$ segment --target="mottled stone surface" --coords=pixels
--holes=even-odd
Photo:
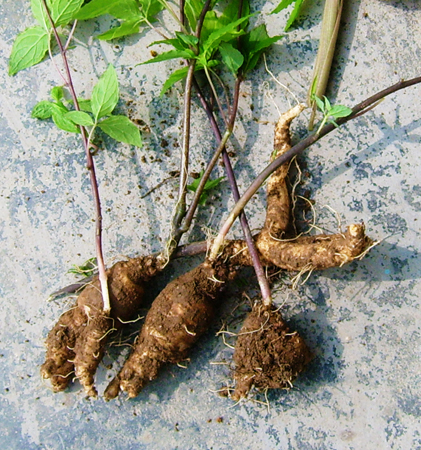
[[[232,352],[211,332],[193,353],[188,369],[170,368],[134,401],[87,401],[78,384],[65,393],[54,394],[40,378],[38,369],[44,358],[43,343],[48,330],[68,304],[64,301],[46,302],[51,292],[75,280],[66,270],[94,256],[92,206],[83,153],[78,138],[58,130],[48,121],[41,122],[29,118],[34,103],[47,98],[50,89],[61,82],[52,64],[46,61],[11,78],[7,76],[7,61],[15,35],[34,23],[29,14],[29,1],[1,0],[0,95],[1,170],[3,183],[0,187],[0,364],[0,432],[3,448],[12,449],[262,449],[421,449],[421,402],[420,197],[421,87],[415,87],[391,96],[373,111],[328,136],[306,153],[305,186],[316,201],[317,224],[330,232],[337,229],[336,217],[324,204],[337,211],[344,224],[364,220],[370,235],[382,242],[360,263],[314,275],[294,293],[285,287],[276,293],[276,302],[285,302],[285,314],[308,342],[316,356],[306,375],[298,379],[294,390],[269,393],[270,407],[252,401],[232,407],[230,401],[212,393],[228,381],[229,367],[210,363],[231,357]],[[122,91],[118,110],[146,123],[152,132],[144,134],[145,147],[138,149],[104,140],[106,147],[96,157],[104,208],[105,246],[107,260],[159,250],[166,235],[177,181],[170,181],[147,197],[142,196],[177,169],[181,119],[182,87],[159,99],[159,91],[174,62],[155,66],[134,66],[150,57],[146,45],[160,37],[149,33],[111,45],[96,40],[68,52],[79,94],[89,96],[94,83],[110,61],[116,66]],[[401,79],[418,75],[421,61],[421,9],[418,1],[355,0],[346,3],[329,98],[336,103],[350,105]],[[241,115],[233,146],[240,187],[244,189],[264,165],[272,145],[273,125],[278,117],[275,103],[282,111],[288,107],[285,90],[270,78],[262,65],[242,88]],[[318,1],[305,9],[307,16],[269,52],[268,63],[272,73],[304,101],[315,55],[322,5]],[[212,149],[212,137],[196,104],[194,118],[192,144],[196,159],[191,171],[199,171]],[[201,213],[193,233],[202,237],[201,225],[216,230],[222,219],[221,213],[233,203],[223,192]],[[114,368],[100,367],[98,386],[101,393],[123,360],[116,349],[104,360]],[[261,226],[264,196],[262,191],[248,208],[253,228]],[[281,31],[286,20],[282,15],[265,16],[270,36]],[[107,26],[89,21],[75,34],[80,39]],[[276,2],[253,2],[254,6],[268,13]],[[295,125],[296,136],[305,133],[305,117]],[[236,306],[233,298],[224,310],[227,315]],[[187,262],[176,269],[186,270]]]

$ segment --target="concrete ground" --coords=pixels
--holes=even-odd
[[[1,0],[0,89],[0,123],[3,184],[0,188],[0,406],[0,433],[4,449],[262,449],[421,449],[421,323],[420,194],[421,89],[418,85],[389,97],[374,110],[333,133],[308,150],[301,162],[307,175],[303,190],[309,189],[315,202],[318,226],[333,233],[338,229],[337,217],[326,205],[338,213],[343,225],[364,221],[369,235],[380,242],[362,261],[313,275],[295,291],[282,285],[291,279],[284,277],[277,282],[276,302],[284,305],[285,315],[304,337],[316,356],[307,373],[300,377],[291,391],[272,392],[237,405],[213,392],[229,380],[230,366],[214,363],[229,360],[233,352],[215,335],[225,318],[234,331],[242,316],[240,312],[232,313],[239,299],[229,298],[216,324],[193,351],[187,369],[169,367],[134,400],[119,399],[111,402],[86,399],[77,382],[65,393],[54,394],[38,373],[45,354],[43,343],[49,329],[72,300],[47,301],[50,293],[76,280],[67,269],[94,256],[92,206],[83,152],[78,138],[56,129],[51,122],[30,119],[31,108],[61,82],[50,60],[10,77],[6,74],[8,58],[16,35],[34,23],[27,0]],[[104,208],[104,238],[107,263],[132,255],[158,251],[166,238],[177,180],[170,180],[146,197],[142,197],[178,167],[182,96],[181,85],[162,98],[158,94],[174,62],[153,66],[135,66],[150,57],[145,45],[160,38],[149,33],[110,44],[85,39],[107,27],[105,23],[84,22],[76,34],[81,43],[68,53],[79,95],[88,97],[94,84],[109,62],[115,64],[121,85],[120,111],[142,121],[144,147],[140,149],[104,140],[104,148],[95,156]],[[346,3],[328,97],[336,104],[352,105],[399,80],[421,75],[421,7],[418,1],[351,0]],[[292,99],[266,72],[262,63],[242,89],[240,117],[233,142],[234,164],[242,191],[265,165],[272,145],[273,124]],[[268,67],[299,99],[304,101],[317,48],[323,2],[317,0],[298,25],[271,49],[267,57]],[[204,238],[204,226],[215,232],[232,204],[228,191],[215,194],[209,207],[201,209],[190,239]],[[194,161],[191,170],[198,172],[214,146],[203,112],[195,104],[192,144]],[[111,349],[99,371],[96,383],[101,393],[128,353],[128,346]],[[247,209],[254,229],[261,227],[265,196],[262,191]],[[157,291],[170,278],[196,264],[199,259],[176,263],[158,283]],[[282,15],[264,16],[270,35],[280,34],[286,21]],[[244,276],[236,289],[252,295],[255,285]],[[304,134],[307,112],[295,125],[295,139]],[[255,7],[267,14],[276,2],[257,1]]]

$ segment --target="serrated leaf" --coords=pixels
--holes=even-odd
[[[227,43],[221,43],[218,49],[221,55],[222,59],[224,63],[233,74],[237,74],[238,70],[242,65],[244,61],[244,58],[240,51],[234,48],[231,44]]]
[[[72,122],[77,125],[84,126],[93,126],[94,124],[93,120],[90,115],[85,112],[79,111],[71,111],[67,113],[66,113],[64,117]]]
[[[98,123],[99,128],[104,132],[117,141],[140,147],[142,146],[141,136],[139,130],[134,123],[133,123],[125,116],[117,115],[113,115],[102,121]]]
[[[33,108],[31,112],[31,117],[43,120],[53,117],[52,116],[55,104],[51,102],[44,100],[36,104]]]
[[[60,101],[64,96],[64,90],[62,86],[56,86],[51,89],[50,94],[53,99],[57,101]]]
[[[179,50],[175,49],[176,50],[171,50],[163,53],[145,62],[141,63],[140,64],[140,65],[147,64],[164,61],[179,58],[190,59],[195,57],[195,55],[192,50],[187,49],[183,50]]]
[[[96,120],[110,114],[114,109],[119,99],[119,90],[117,76],[115,69],[110,63],[107,69],[100,78],[98,82],[94,87],[92,92],[91,103],[92,111]]]
[[[124,22],[119,26],[111,29],[106,32],[101,34],[97,36],[98,39],[103,40],[110,40],[122,37],[129,35],[138,33],[141,25],[142,20],[136,20],[132,21],[128,21]]]
[[[352,109],[348,107],[341,105],[334,105],[329,111],[329,116],[336,118],[340,118],[349,116],[352,112]]]
[[[13,45],[11,55],[9,61],[9,75],[14,75],[21,70],[32,66],[40,62],[45,56],[48,50],[48,46],[50,38],[49,33],[41,26],[28,28],[18,35]]]
[[[77,126],[70,120],[65,117],[67,113],[68,112],[58,107],[54,109],[52,115],[53,120],[57,127],[63,130],[68,132],[77,133],[80,131],[78,126]]]
[[[66,25],[73,20],[76,14],[80,9],[84,1],[85,0],[49,0],[48,4],[51,14],[55,26],[62,26]]]

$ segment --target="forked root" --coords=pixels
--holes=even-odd
[[[98,277],[82,291],[77,300],[76,306],[63,314],[49,334],[46,341],[47,350],[46,359],[41,368],[42,377],[51,381],[52,387],[55,392],[64,390],[69,384],[72,378],[67,375],[74,371],[88,396],[96,396],[97,392],[94,386],[94,375],[103,356],[109,335],[114,330],[120,329],[125,321],[131,320],[137,313],[142,304],[145,283],[160,270],[153,257],[145,257],[117,263],[107,271],[112,310],[110,316],[104,314],[102,307],[102,298]]]

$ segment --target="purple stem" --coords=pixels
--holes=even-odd
[[[95,236],[95,244],[98,268],[104,302],[104,311],[109,310],[108,292],[103,292],[106,287],[106,271],[104,261],[102,245],[102,222],[101,205],[95,168],[94,162],[90,150],[90,145],[85,128],[80,125],[81,134],[86,156],[87,164],[87,168],[90,174],[90,180],[94,203],[96,231]],[[66,50],[63,46],[45,0],[42,0],[43,4],[52,27],[53,33],[60,51],[67,78],[66,83],[71,95],[76,111],[80,111],[79,105],[66,55]]]
[[[259,256],[246,215],[243,210],[240,216],[240,222],[253,264],[262,295],[263,301],[266,303],[271,301],[271,290],[262,265]],[[196,80],[194,80],[194,86],[200,101],[207,115],[218,144],[222,141],[222,136],[212,110],[205,98]],[[234,172],[231,163],[230,159],[225,147],[222,149],[222,156],[227,176],[235,202],[238,202],[240,195]],[[234,98],[233,105],[230,116],[230,122],[233,126],[236,116],[238,108],[238,102],[239,88],[241,83],[241,79],[237,78],[234,93]]]

